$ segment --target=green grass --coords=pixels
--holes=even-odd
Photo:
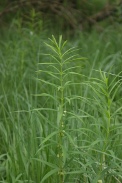
[[[64,183],[118,183],[122,182],[122,129],[121,125],[122,117],[122,89],[121,85],[122,81],[122,61],[121,49],[122,45],[121,40],[122,36],[116,31],[105,30],[101,35],[94,32],[90,34],[79,34],[73,39],[66,42],[62,40],[62,36],[57,39],[53,36],[47,39],[45,35],[30,34],[30,30],[23,30],[14,34],[10,30],[7,34],[3,35],[0,42],[0,110],[0,183]]]

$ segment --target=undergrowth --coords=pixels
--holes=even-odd
[[[106,43],[105,47],[96,41],[94,45],[99,47],[93,54],[87,44],[84,44],[83,49],[76,49],[75,44],[80,48],[81,41],[74,42],[72,46],[62,39],[61,35],[58,41],[54,36],[50,39],[43,44],[39,44],[37,35],[23,35],[25,42],[21,41],[20,37],[11,37],[11,41],[8,43],[1,42],[2,44],[0,55],[1,61],[1,88],[0,103],[1,107],[0,116],[0,183],[21,183],[25,182],[32,183],[64,183],[118,183],[122,182],[122,157],[121,152],[122,140],[122,134],[121,119],[122,121],[121,90],[122,77],[120,69],[121,64],[119,69],[113,67],[114,62],[118,60],[119,64],[121,59],[121,53],[119,52],[106,54],[109,50],[110,44]],[[88,49],[93,61],[89,64],[90,56],[85,53]],[[89,37],[87,41],[93,44]],[[101,46],[104,53],[101,53]],[[33,74],[36,69],[36,75]]]

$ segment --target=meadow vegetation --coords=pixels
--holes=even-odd
[[[111,27],[100,33],[93,31],[90,34],[81,32],[76,34],[72,39],[70,38],[65,42],[66,36],[53,36],[49,33],[45,33],[41,32],[37,34],[29,29],[14,30],[10,28],[6,33],[1,31],[0,44],[0,183],[95,183],[122,183],[122,106],[122,52],[121,54],[122,43],[121,26],[117,30]]]

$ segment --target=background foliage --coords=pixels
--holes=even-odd
[[[109,1],[109,0],[98,1],[94,0],[91,2],[92,1],[82,0],[75,0],[77,1],[72,0],[68,1],[68,0],[28,0],[27,1],[23,0],[7,0],[3,1],[3,0],[0,3],[0,22],[1,26],[5,26],[13,21],[17,25],[19,20],[19,25],[17,26],[32,26],[31,28],[39,31],[41,29],[50,28],[50,29],[54,27],[57,29],[62,30],[70,30],[74,31],[89,30],[94,27],[99,30],[101,30],[105,27],[107,22],[108,25],[113,24],[116,22],[121,22],[122,16],[122,1],[117,0],[113,0]]]
[[[64,183],[118,183],[122,182],[122,155],[121,151],[122,147],[122,71],[122,30],[121,19],[122,15],[121,6],[122,2],[118,0],[114,1],[101,1],[73,0],[69,1],[63,0],[32,0],[28,1],[20,0],[0,0],[0,24],[1,28],[0,33],[0,183]],[[68,38],[68,42],[64,40]]]

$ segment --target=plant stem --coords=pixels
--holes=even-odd
[[[58,51],[60,51],[59,55],[60,61],[60,94],[59,109],[60,116],[59,127],[59,137],[58,141],[59,143],[58,147],[59,145],[58,149],[59,165],[59,183],[63,183],[64,181],[64,176],[63,163],[64,165],[63,158],[63,149],[62,151],[63,143],[63,137],[64,133],[63,131],[64,125],[63,118],[63,114],[64,108],[63,110],[64,102],[64,95],[63,80],[63,62],[62,57],[61,50]]]

